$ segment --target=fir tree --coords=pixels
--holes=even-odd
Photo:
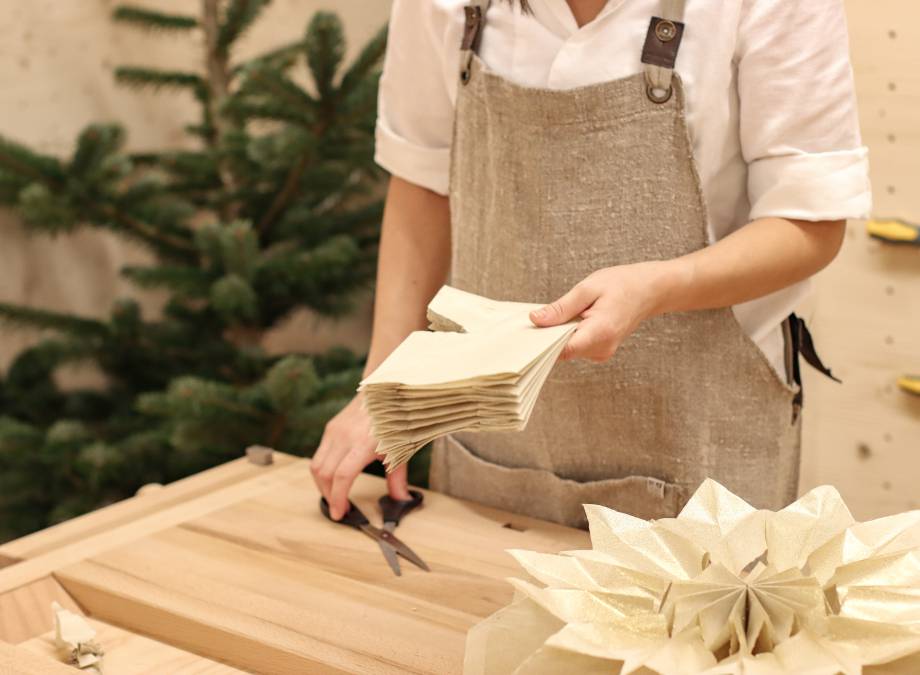
[[[83,131],[67,159],[44,155],[0,136],[0,202],[14,210],[31,232],[53,236],[83,227],[103,228],[144,246],[155,255],[153,264],[125,268],[120,272],[140,288],[165,290],[169,297],[161,316],[144,316],[135,300],[119,300],[106,318],[83,317],[0,303],[0,322],[7,328],[43,329],[43,339],[17,356],[0,383],[0,541],[130,495],[143,483],[169,481],[240,455],[246,445],[258,442],[301,455],[315,449],[326,421],[354,394],[362,360],[340,349],[323,355],[268,356],[258,345],[262,334],[301,306],[331,317],[349,312],[355,291],[371,281],[381,211],[381,174],[371,161],[377,84],[386,35],[382,29],[347,66],[342,26],[336,14],[316,13],[300,40],[244,62],[233,58],[236,42],[257,19],[269,0],[203,0],[201,16],[179,16],[127,5],[114,9],[113,19],[135,29],[176,33],[202,32],[205,52],[203,71],[168,71],[135,66],[117,68],[116,79],[131,88],[188,91],[200,106],[200,117],[186,129],[197,141],[198,150],[131,154],[124,149],[124,131],[116,124],[92,124]],[[105,388],[62,391],[53,378],[59,367],[79,362],[93,363],[107,376]],[[294,80],[304,68],[311,82],[305,89]]]

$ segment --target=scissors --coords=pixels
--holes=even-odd
[[[410,548],[392,533],[404,516],[422,504],[424,494],[415,490],[409,490],[410,500],[396,500],[387,495],[382,496],[378,501],[383,517],[383,528],[378,528],[370,524],[368,519],[350,500],[348,512],[338,521],[332,519],[329,512],[329,505],[325,498],[321,498],[320,503],[321,512],[328,519],[335,523],[352,527],[359,530],[377,542],[388,564],[397,576],[401,576],[401,570],[397,555],[402,557],[425,571],[430,571],[428,565]]]

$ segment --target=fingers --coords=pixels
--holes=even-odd
[[[614,355],[621,341],[620,336],[599,319],[589,317],[581,322],[561,353],[560,360],[568,360],[580,358],[601,362],[608,360]]]
[[[327,424],[320,444],[311,461],[311,471],[314,481],[322,495],[328,500],[330,493],[334,471],[346,449],[340,445],[335,445],[334,436]]]
[[[540,327],[548,327],[562,324],[579,316],[597,299],[597,293],[590,290],[584,283],[575,286],[567,293],[557,300],[531,313],[530,318],[534,325]]]
[[[330,516],[338,521],[348,510],[348,493],[357,475],[375,459],[376,440],[371,431],[369,418],[356,398],[327,423],[319,446],[311,462],[311,472],[319,490],[330,505]]]
[[[373,459],[373,454],[369,458],[366,453],[358,449],[354,449],[346,454],[333,473],[333,479],[329,497],[330,515],[334,520],[339,520],[349,510],[348,494],[356,478]]]
[[[392,499],[403,501],[410,499],[411,497],[408,491],[408,465],[404,464],[395,469],[386,476],[389,494]]]

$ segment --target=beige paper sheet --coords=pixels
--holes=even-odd
[[[444,286],[429,305],[429,318],[433,327],[449,332],[414,332],[358,387],[364,394],[366,408],[372,419],[374,433],[379,442],[378,450],[389,470],[404,463],[425,444],[443,435],[461,431],[505,431],[525,428],[544,383],[576,325],[570,324],[548,328],[537,328],[529,321],[529,312],[539,305],[496,301]]]

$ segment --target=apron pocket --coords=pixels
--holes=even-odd
[[[484,460],[451,435],[436,441],[432,457],[431,474],[432,489],[460,498],[508,511],[583,529],[588,528],[583,504],[598,504],[644,519],[675,517],[688,499],[691,491],[684,486],[647,476],[634,475],[584,482],[562,478],[547,470],[504,466]]]

